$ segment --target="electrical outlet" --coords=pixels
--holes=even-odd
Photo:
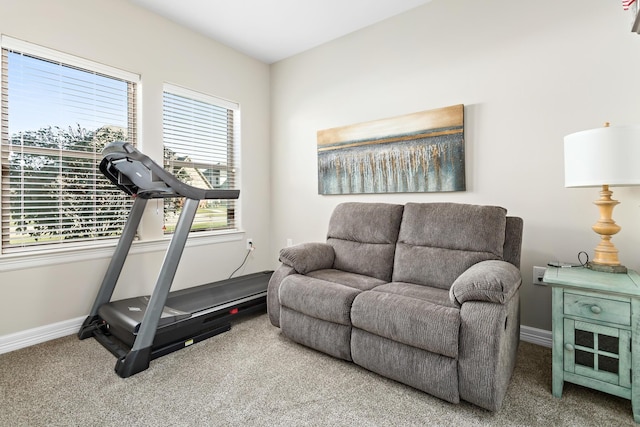
[[[293,246],[293,240],[291,238],[287,238],[286,241],[286,246],[289,247]]]
[[[252,238],[248,238],[246,241],[246,249],[249,250],[253,250],[254,248],[253,244],[253,240]]]
[[[544,283],[543,280],[544,275],[546,271],[546,267],[533,266],[533,279],[532,281],[534,285],[541,285]]]

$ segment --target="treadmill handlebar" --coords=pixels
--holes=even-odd
[[[99,167],[101,172],[115,185],[123,191],[131,195],[147,199],[156,198],[171,198],[184,197],[197,200],[208,199],[238,199],[240,190],[216,189],[205,189],[194,187],[182,182],[151,159],[139,151],[129,143],[120,141],[115,141],[106,146],[102,151],[103,157]]]

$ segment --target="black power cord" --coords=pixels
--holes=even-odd
[[[588,254],[584,251],[580,251],[578,254],[578,260],[581,266],[583,267],[587,267],[589,263],[589,258]],[[582,260],[582,256],[583,254],[585,258],[586,256],[586,261],[583,262]]]

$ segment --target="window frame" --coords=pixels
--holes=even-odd
[[[136,141],[140,140],[140,127],[138,123],[141,95],[141,76],[127,71],[52,49],[0,34],[0,50],[14,51],[24,55],[78,69],[82,71],[93,73],[124,81],[134,85],[134,90],[132,96],[133,110],[128,112],[127,135]],[[10,259],[18,257],[43,255],[63,253],[74,253],[80,250],[95,249],[102,250],[106,247],[116,246],[118,237],[62,242],[51,244],[26,246],[21,248],[2,247],[4,238],[0,240],[0,256],[4,259]],[[2,141],[8,141],[11,136],[8,132],[8,124],[3,122],[2,131]],[[0,81],[4,80],[3,72],[0,68]],[[3,178],[0,173],[0,188],[2,188]]]
[[[162,122],[163,130],[162,149],[164,154],[165,140],[164,127],[165,103],[165,93],[205,103],[233,111],[233,128],[231,134],[232,141],[232,146],[226,148],[231,152],[232,164],[226,167],[233,169],[233,184],[232,189],[241,189],[240,174],[240,141],[241,108],[239,103],[216,96],[194,90],[171,83],[165,82],[162,89],[162,107],[163,115]],[[236,233],[241,233],[240,199],[230,201],[233,205],[233,224],[228,227],[194,231],[193,224],[190,233],[190,238],[198,238]],[[163,234],[165,238],[169,238],[174,234],[166,231]],[[162,165],[166,168],[163,157]]]

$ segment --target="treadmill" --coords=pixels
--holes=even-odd
[[[267,285],[273,271],[260,272],[172,292],[169,292],[200,201],[204,199],[238,199],[239,190],[197,188],[183,183],[129,143],[117,141],[105,147],[99,169],[114,185],[135,198],[132,208],[91,310],[78,332],[79,339],[94,337],[117,358],[115,371],[122,379],[131,376],[148,368],[151,360],[229,330],[231,326],[231,319],[240,315],[266,311]],[[168,248],[152,295],[114,301],[110,301],[148,200],[153,198],[184,198],[183,208]]]

